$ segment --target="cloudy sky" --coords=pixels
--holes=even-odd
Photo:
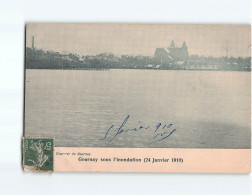
[[[251,29],[249,25],[173,25],[157,24],[153,25],[133,24],[127,25],[129,24],[28,24],[26,27],[26,45],[31,48],[32,36],[35,36],[35,47],[39,49],[50,50],[62,52],[69,52],[81,55],[91,55],[106,52],[110,52],[119,55],[144,55],[153,56],[156,48],[169,46],[171,41],[174,40],[176,46],[181,47],[183,41],[186,41],[190,55],[197,54],[207,56],[226,56],[227,47],[229,56],[235,57],[240,56],[245,57],[250,56],[251,42]]]

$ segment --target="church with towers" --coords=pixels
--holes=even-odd
[[[188,48],[185,41],[183,43],[181,47],[176,47],[174,42],[173,39],[169,47],[165,48],[156,48],[155,55],[154,53],[154,58],[156,62],[157,63],[161,65],[169,64],[173,63],[177,63],[178,62],[183,63],[187,60],[189,56],[188,52]]]

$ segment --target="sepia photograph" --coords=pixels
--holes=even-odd
[[[251,27],[247,25],[202,25],[148,24],[55,24],[31,23],[26,25],[25,78],[25,128],[24,133],[26,137],[50,137],[55,138],[55,147],[99,147],[122,148],[205,148],[228,149],[250,149],[251,139],[250,87],[251,59]]]

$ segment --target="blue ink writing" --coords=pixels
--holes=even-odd
[[[107,139],[111,142],[112,141],[116,139],[118,135],[123,134],[129,132],[134,132],[142,130],[146,130],[151,128],[151,126],[146,126],[140,125],[136,127],[132,128],[125,128],[130,117],[130,115],[127,115],[127,116],[118,128],[117,127],[116,129],[114,124],[110,126],[106,132],[105,136],[101,139],[99,140],[105,140]],[[176,130],[176,128],[172,129],[173,124],[167,124],[157,123],[154,127],[153,136],[151,144],[153,144],[157,142],[159,142],[166,139],[172,135]],[[109,139],[108,138],[110,134],[113,134],[112,138]],[[139,123],[141,123],[140,120]],[[116,132],[115,133],[115,134],[112,133]]]

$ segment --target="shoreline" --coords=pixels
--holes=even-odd
[[[218,70],[214,69],[141,69],[137,68],[139,69],[127,68],[118,68],[102,69],[50,69],[34,68],[25,68],[25,70],[66,70],[81,71],[85,70],[92,71],[101,71],[118,70],[149,70],[166,71],[213,71],[218,72],[216,71],[221,72],[251,72],[251,70],[224,70],[216,69]]]

